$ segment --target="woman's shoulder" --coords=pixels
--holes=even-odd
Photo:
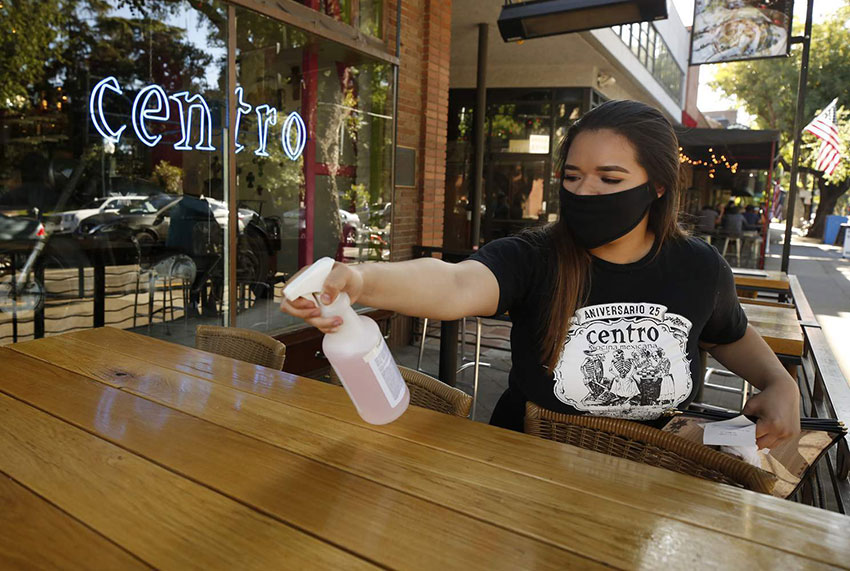
[[[714,246],[709,244],[703,239],[692,236],[684,236],[673,240],[672,239],[669,250],[671,255],[686,266],[692,266],[700,268],[710,268],[715,271],[721,259],[720,253]]]
[[[512,252],[536,256],[543,254],[551,248],[551,240],[544,232],[525,232],[514,235],[495,239],[482,246],[478,253],[487,250],[494,252]]]

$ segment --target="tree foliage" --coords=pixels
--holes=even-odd
[[[797,44],[788,58],[776,58],[730,63],[719,66],[714,80],[709,84],[729,97],[736,98],[748,113],[755,116],[756,128],[780,130],[781,134],[781,154],[787,163],[791,162],[793,147],[793,128],[796,109],[798,78],[801,61],[802,48]],[[807,92],[804,114],[804,124],[810,121],[836,97],[843,103],[850,105],[850,4],[845,4],[831,17],[813,24]],[[805,133],[800,164],[803,169],[816,175],[821,195],[821,201],[809,235],[821,237],[826,214],[831,214],[839,197],[850,189],[850,158],[846,158],[830,177],[814,171],[814,162],[821,143],[814,137]],[[850,128],[847,123],[850,114],[841,107],[838,114],[838,125],[843,143],[850,141]],[[799,21],[795,23],[795,35],[803,35],[803,22]]]

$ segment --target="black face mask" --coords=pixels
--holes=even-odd
[[[606,195],[576,195],[560,187],[560,215],[571,231],[579,245],[587,249],[593,249],[616,240],[634,229],[643,218],[657,196],[649,182],[634,188]]]

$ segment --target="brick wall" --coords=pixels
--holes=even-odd
[[[417,177],[415,188],[396,188],[393,207],[393,229],[392,260],[398,261],[412,258],[412,245],[442,246],[443,236],[447,123],[451,30],[451,0],[404,0],[402,4],[401,25],[402,29],[399,77],[398,134],[397,145],[416,149]],[[399,316],[392,321],[392,346],[407,345],[411,339],[412,319]],[[396,18],[397,6],[395,0],[388,0],[387,44],[392,50],[395,46]]]

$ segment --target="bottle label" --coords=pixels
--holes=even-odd
[[[364,361],[369,365],[380,385],[391,407],[394,408],[402,400],[404,393],[405,383],[397,367],[390,351],[385,341],[382,337],[376,346],[363,357]]]

